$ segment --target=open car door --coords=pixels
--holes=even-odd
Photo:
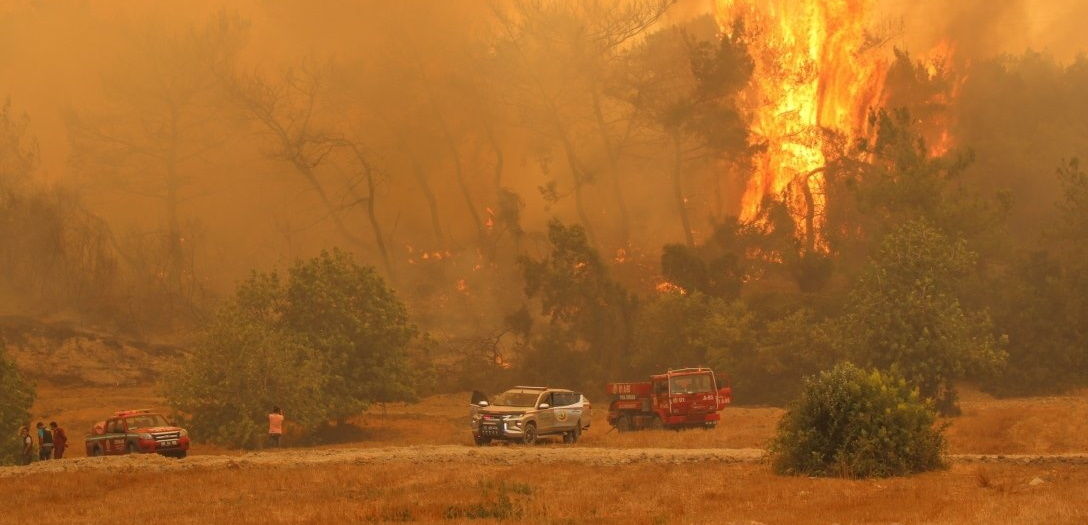
[[[482,407],[488,406],[490,402],[487,396],[482,392],[474,390],[470,400],[470,416],[475,416]]]

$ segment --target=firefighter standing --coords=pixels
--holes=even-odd
[[[284,415],[278,406],[274,406],[268,417],[269,423],[269,446],[276,448],[280,447],[283,428]]]
[[[21,453],[19,459],[19,465],[29,465],[33,460],[33,440],[29,432],[29,428],[25,426],[20,428]]]
[[[53,446],[53,439],[52,432],[47,428],[45,426],[43,422],[38,422],[36,426],[37,427],[39,446],[39,460],[45,460],[52,459]]]
[[[53,437],[53,459],[62,459],[66,447],[67,439],[66,433],[63,428],[59,427],[57,423],[54,421],[49,424]]]

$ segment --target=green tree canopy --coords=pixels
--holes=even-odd
[[[258,445],[264,432],[264,417],[272,406],[282,406],[291,422],[306,430],[332,419],[341,420],[366,408],[370,403],[412,399],[421,374],[409,363],[408,346],[417,331],[408,321],[406,309],[373,269],[357,264],[347,252],[334,250],[293,265],[285,282],[275,273],[255,273],[239,286],[234,297],[219,309],[193,353],[168,380],[166,392],[173,407],[192,418],[189,423],[197,438],[243,447]]]
[[[373,268],[360,265],[346,252],[337,249],[297,264],[290,270],[284,292],[282,320],[288,332],[299,336],[325,359],[329,374],[327,392],[331,396],[330,407],[333,416],[339,419],[358,412],[372,402],[403,401],[413,399],[415,377],[406,350],[418,331],[408,320],[407,309]]]
[[[635,351],[633,357],[635,369],[643,374],[660,373],[669,368],[680,368],[710,365],[712,359],[719,360],[722,355],[732,356],[745,352],[753,340],[753,316],[741,301],[727,301],[698,293],[684,294],[672,292],[662,294],[642,306],[635,331]],[[727,368],[732,372],[734,363],[728,363]]]
[[[1004,362],[1004,354],[998,349],[990,331],[990,322],[985,313],[966,311],[956,294],[958,283],[974,265],[975,255],[966,248],[964,242],[954,240],[922,221],[911,221],[888,235],[852,290],[846,313],[840,320],[838,341],[844,354],[864,366],[893,371],[919,387],[923,396],[934,399],[943,412],[955,411],[955,382],[974,372],[990,370]]]
[[[593,369],[592,377],[603,377],[602,371],[615,371],[626,364],[626,355],[631,345],[632,325],[636,309],[635,299],[618,283],[611,278],[597,251],[590,247],[584,230],[580,225],[566,226],[554,219],[549,224],[550,253],[542,259],[521,258],[521,263],[526,284],[526,296],[539,300],[541,314],[548,319],[551,326],[541,335],[547,339],[534,342],[532,352],[561,347],[584,354],[580,362]],[[556,372],[556,376],[548,379],[569,381],[572,376]],[[576,367],[572,364],[570,372]]]

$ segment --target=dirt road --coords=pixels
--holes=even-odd
[[[156,470],[161,471],[203,469],[262,467],[270,466],[295,467],[329,464],[438,463],[455,463],[466,462],[484,464],[507,465],[530,463],[557,463],[566,462],[602,466],[648,463],[681,463],[704,462],[731,463],[759,461],[765,453],[758,449],[619,449],[585,447],[549,446],[526,447],[516,446],[476,447],[455,445],[374,448],[294,449],[254,452],[236,456],[216,455],[196,455],[180,460],[154,455],[140,455],[105,457],[87,457],[41,462],[24,467],[0,467],[0,478],[22,474],[98,470],[108,470],[115,472]]]
[[[154,455],[78,458],[41,462],[24,467],[0,467],[0,477],[6,477],[42,473],[106,470],[113,472],[134,472],[206,469],[235,469],[261,467],[301,467],[327,464],[444,463],[465,463],[499,465],[555,463],[570,463],[599,466],[612,466],[636,464],[728,463],[755,463],[763,460],[766,452],[760,449],[699,449],[631,448],[627,449],[587,447],[545,446],[532,447],[510,446],[477,447],[454,445],[372,448],[300,449],[254,452],[238,455],[197,455],[181,460]],[[971,455],[959,454],[947,456],[951,461],[962,463],[1046,464],[1051,463],[1088,464],[1088,454],[1034,455]]]

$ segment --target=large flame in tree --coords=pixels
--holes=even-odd
[[[799,234],[816,247],[825,199],[822,169],[826,163],[824,147],[826,131],[836,132],[850,141],[861,128],[870,108],[878,104],[890,59],[886,51],[877,49],[867,34],[866,25],[873,2],[869,0],[717,0],[717,19],[723,31],[732,31],[736,20],[741,20],[755,67],[752,83],[742,97],[742,104],[750,114],[754,139],[766,148],[755,160],[755,172],[749,181],[742,200],[740,218],[748,221],[756,217],[766,195],[780,196],[799,220]]]

